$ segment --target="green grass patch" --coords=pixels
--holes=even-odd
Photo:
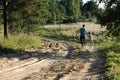
[[[110,80],[120,80],[120,42],[115,39],[110,40],[112,41],[107,41],[107,42],[102,44],[97,48],[100,50],[104,51],[106,56],[105,64],[104,65],[105,70],[106,68],[105,74],[108,78]]]
[[[32,47],[36,48],[36,47],[40,46],[41,42],[41,38],[37,36],[28,36],[24,34],[21,34],[17,35],[9,35],[9,39],[4,39],[2,35],[0,35],[0,50],[1,52],[0,53],[6,53],[12,51],[20,50],[31,49]]]
[[[37,31],[36,32],[35,34],[43,37],[46,37],[58,40],[66,41],[75,42],[79,43],[79,38],[74,36],[73,32],[72,34],[71,31],[72,29],[71,28],[67,29],[68,28],[65,29],[61,28],[61,29],[57,27],[55,28],[41,28]]]
[[[3,30],[3,26],[1,24],[0,26],[0,30]]]

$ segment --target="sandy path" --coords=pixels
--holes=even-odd
[[[72,72],[67,75],[66,75],[59,80],[103,80],[102,71],[102,65],[104,61],[102,58],[102,57],[99,52],[94,49],[96,48],[92,48],[88,47],[87,48],[89,52],[87,53],[82,53],[81,55],[81,59],[82,57],[85,61],[84,67],[81,71],[77,72]]]
[[[1,62],[0,60],[1,67],[0,70],[1,68],[0,75],[0,80],[20,80],[26,77],[30,74],[37,72],[38,72],[44,68],[46,68],[53,64],[60,59],[67,57],[70,52],[69,48],[62,46],[62,44],[57,42],[48,40],[46,38],[46,43],[47,41],[46,45],[44,42],[43,47],[45,47],[38,50],[37,51],[39,52],[33,51],[35,52],[31,53],[26,54],[26,53],[19,55],[19,54],[16,56],[17,58],[17,60],[14,62],[13,58],[10,58],[10,59],[6,57],[7,58],[3,57],[5,58],[0,58]],[[18,59],[20,57],[24,55],[25,57],[27,54],[27,59],[21,60]],[[51,45],[50,47],[49,49],[49,45]],[[46,58],[42,58],[44,57],[46,56]],[[47,45],[47,50],[46,48]],[[57,47],[56,46],[57,43]],[[56,49],[54,50],[52,49]],[[3,68],[2,66],[3,64]],[[62,48],[59,48],[60,47]],[[57,49],[57,52],[56,50]]]
[[[51,58],[42,59],[42,60],[36,57],[37,58],[33,58],[29,60],[23,64],[14,66],[6,69],[1,70],[0,73],[0,80],[19,80],[23,79],[31,74],[35,75],[33,74],[35,73],[39,73],[38,77],[40,74],[42,73],[40,73],[42,69],[48,68],[52,65],[59,60],[59,61],[66,57],[67,56],[72,52],[70,48],[69,47],[67,52],[67,50],[63,51],[65,50],[58,50],[57,55],[55,56],[51,56]],[[87,52],[83,53],[80,53],[79,58],[83,60],[85,62],[81,62],[84,63],[84,67],[81,70],[77,71],[72,71],[67,74],[62,74],[64,75],[56,80],[102,80],[102,65],[104,61],[101,55],[102,54],[98,52],[94,47],[92,48],[91,48],[87,46],[86,48],[85,48]],[[57,75],[57,71],[55,75],[56,77]],[[44,73],[45,71],[43,70],[42,72]],[[52,79],[53,80],[56,78]]]
[[[47,67],[55,62],[57,60],[49,59],[43,59],[45,60],[39,61],[30,65],[24,66],[25,67],[20,67],[16,69],[1,73],[0,76],[0,80],[20,80],[28,75],[32,73],[37,72],[44,67],[44,68]]]
[[[104,80],[103,77],[103,73],[102,66],[104,61],[103,57],[104,58],[102,54],[95,49],[94,47],[92,48],[91,48],[87,46],[87,47],[82,49],[82,51],[86,51],[85,52],[81,52],[76,54],[81,54],[76,57],[80,59],[78,61],[80,62],[76,62],[74,60],[76,59],[70,60],[72,59],[66,59],[71,62],[71,63],[75,62],[75,64],[78,64],[76,65],[75,65],[72,67],[68,69],[66,68],[65,70],[65,67],[65,66],[63,66],[64,65],[66,64],[70,64],[68,66],[66,66],[67,67],[71,66],[70,63],[67,62],[67,63],[63,64],[62,60],[60,58],[57,64],[55,65],[51,65],[53,70],[51,72],[51,69],[46,69],[45,71],[43,70],[41,74],[41,71],[37,72],[38,73],[34,73],[31,75],[27,75],[29,76],[25,78],[22,80],[26,80],[28,77],[28,80]],[[62,62],[62,65],[59,64]],[[80,48],[79,50],[81,51]],[[79,67],[80,66],[82,67]]]

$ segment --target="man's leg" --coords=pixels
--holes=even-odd
[[[83,36],[80,36],[80,41],[82,48],[83,46]]]
[[[86,39],[84,35],[83,37],[83,41],[84,47],[86,44]]]

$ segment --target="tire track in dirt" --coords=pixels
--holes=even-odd
[[[20,67],[16,69],[10,71],[4,72],[0,74],[0,80],[20,80],[28,75],[32,73],[37,72],[44,67],[47,67],[52,64],[56,61],[58,60],[50,59],[45,59],[41,61],[38,61],[38,62],[22,67]]]
[[[94,49],[96,48],[91,48],[87,47],[88,52],[86,53],[81,53],[80,57],[81,56],[80,58],[84,59],[85,63],[84,61],[84,65],[83,69],[78,72],[72,72],[67,75],[63,75],[63,77],[58,80],[104,80],[103,77],[102,72],[103,74],[102,69],[102,65],[104,61],[102,57],[101,57],[99,52],[96,50]]]
[[[37,55],[37,57],[30,61],[26,62],[25,63],[21,65],[17,65],[13,67],[6,69],[1,70],[0,73],[0,80],[19,80],[23,79],[33,73],[38,72],[44,68],[48,68],[52,65],[59,60],[63,60],[62,59],[70,56],[72,52],[72,48],[66,43],[59,44],[59,42],[56,42],[44,39],[46,40],[44,40],[45,42],[42,47],[41,52],[43,51],[45,53],[49,53],[52,54],[53,50],[50,50],[48,49],[53,49],[58,52],[53,52],[55,53],[54,56],[50,56],[49,58],[43,59],[39,59],[39,55]],[[77,71],[71,71],[67,74],[60,74],[63,76],[56,75],[56,78],[53,79],[60,80],[102,80],[102,78],[100,78],[102,74],[101,73],[102,70],[101,69],[103,61],[104,61],[99,54],[101,54],[96,50],[94,49],[96,48],[91,48],[87,47],[86,50],[88,52],[82,53],[81,52],[79,58],[82,59],[83,59],[84,66],[81,70]],[[50,53],[49,51],[50,51],[52,52]],[[45,50],[47,51],[44,51]]]
[[[25,61],[21,62],[23,61],[19,62],[22,64],[20,65],[12,66],[8,68],[8,67],[3,69],[3,70],[0,71],[0,75],[1,74],[4,72],[12,71],[16,69],[20,69],[18,68],[23,67],[29,65],[30,65],[37,62],[39,60],[36,58],[29,58],[31,59],[27,59],[25,63],[22,63]]]
[[[3,70],[0,71],[0,80],[20,80],[28,76],[29,74],[35,73],[35,72],[39,72],[41,69],[49,67],[50,65],[54,64],[54,62],[58,61],[59,60],[63,58],[68,57],[70,55],[70,52],[71,52],[71,47],[65,46],[66,44],[65,43],[62,43],[55,41],[52,40],[52,41],[46,39],[44,40],[46,42],[43,44],[43,46],[42,46],[43,48],[40,48],[38,51],[42,52],[43,51],[43,53],[47,54],[46,53],[50,53],[51,54],[51,56],[49,56],[49,58],[48,57],[46,59],[43,59],[42,60],[38,58],[42,55],[39,55],[36,58],[34,58],[35,56],[31,56],[31,58],[26,59],[22,61],[18,61],[19,63],[18,65],[15,65],[15,66],[10,66],[10,67],[3,68]],[[52,52],[49,52],[47,51],[48,49],[51,49],[50,51],[52,50]],[[53,52],[53,50],[52,49],[55,49],[55,52]],[[55,53],[53,56],[52,52]],[[44,53],[44,50],[47,49]],[[23,61],[24,63],[22,63]],[[65,44],[63,45],[63,44]],[[63,49],[65,49],[63,50]],[[56,51],[56,50],[58,50]],[[29,59],[31,59],[29,60]],[[56,53],[55,52],[56,52]],[[47,55],[46,56],[47,56]],[[32,58],[33,58],[33,59]],[[27,60],[28,60],[28,61]]]

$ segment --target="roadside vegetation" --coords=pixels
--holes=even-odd
[[[88,22],[84,22],[84,23],[82,22],[80,23],[64,24],[47,25],[42,28],[40,28],[34,32],[29,35],[25,33],[15,33],[9,34],[9,35],[8,39],[5,39],[2,34],[1,32],[0,37],[0,44],[1,48],[0,49],[1,49],[0,53],[11,53],[15,51],[23,50],[27,49],[36,48],[39,46],[40,46],[41,42],[42,42],[41,37],[45,37],[61,41],[72,42],[75,47],[80,47],[78,48],[82,47],[80,45],[79,38],[79,34],[76,34],[76,31],[79,30],[80,27],[85,23],[86,25],[87,30],[90,31],[97,33],[98,32],[101,30],[102,30],[102,28],[99,27],[101,26],[93,23]],[[104,29],[103,27],[103,31]]]
[[[37,40],[40,38],[37,38],[36,41],[32,35],[31,37],[31,32],[34,36],[34,33],[40,36],[45,37],[51,37],[56,39],[69,41],[78,42],[78,39],[74,38],[75,33],[72,32],[72,35],[65,35],[70,33],[67,33],[63,34],[63,31],[66,32],[68,31],[68,26],[64,31],[63,28],[61,33],[61,28],[54,28],[42,29],[41,30],[42,26],[50,24],[58,24],[63,23],[61,24],[68,23],[66,24],[70,23],[85,22],[93,22],[97,20],[97,14],[101,15],[101,10],[104,11],[101,9],[99,9],[96,2],[92,1],[89,1],[85,4],[83,4],[82,0],[42,0],[38,0],[36,1],[32,0],[24,1],[26,0],[17,1],[13,1],[15,2],[8,0],[1,0],[0,3],[0,25],[2,25],[2,27],[0,27],[1,36],[1,40],[0,44],[1,48],[15,49],[23,49],[30,48],[35,45],[36,47],[36,42],[40,45],[38,42],[42,42]],[[3,49],[2,51],[8,51]],[[29,37],[27,36],[26,35],[26,34],[30,36]],[[25,33],[25,35],[22,34]],[[35,41],[34,42],[34,43],[31,42]],[[94,10],[95,12],[92,11]],[[15,35],[11,35],[12,34],[13,34]],[[21,35],[16,35],[19,34]],[[87,14],[86,12],[87,10]],[[72,30],[71,28],[70,30]],[[12,38],[10,37],[12,36]],[[8,37],[8,41],[7,39]],[[32,39],[33,37],[33,41]],[[7,14],[8,13],[10,14]],[[3,35],[5,36],[2,36]],[[19,36],[21,37],[18,37]],[[2,38],[3,37],[5,38]],[[27,38],[24,38],[25,37]],[[5,39],[7,40],[4,40]],[[24,46],[25,45],[27,46]]]
[[[67,29],[63,28],[65,29],[61,28],[61,29],[56,27],[54,28],[42,28],[36,32],[36,35],[43,36],[41,37],[46,37],[57,40],[65,41],[70,42],[68,41],[73,42],[79,42],[79,40],[77,36],[74,36],[76,31],[74,32],[70,31],[74,29],[69,29],[65,28]],[[73,33],[73,34],[72,35],[72,33]]]
[[[120,14],[119,16],[120,12],[120,1],[116,0],[115,1],[111,0],[107,1],[109,0],[101,0],[99,1],[105,3],[106,7],[105,11],[102,16],[100,21],[101,25],[106,26],[107,31],[107,33],[108,31],[107,36],[112,36],[107,39],[106,40],[105,42],[100,45],[99,49],[103,51],[105,54],[106,55],[104,67],[106,70],[105,69],[105,74],[108,78],[108,80],[120,80],[120,36],[119,38],[120,34]],[[114,5],[116,6],[113,6]]]
[[[0,54],[3,54],[14,53],[18,51],[21,51],[27,49],[37,48],[39,45],[40,47],[40,45],[42,41],[40,37],[36,36],[29,36],[24,34],[10,35],[9,34],[9,39],[4,39],[2,35],[0,33]]]
[[[4,26],[0,25],[0,31],[3,30],[3,27]]]
[[[117,40],[119,39],[113,38],[108,38],[110,39],[105,39],[107,40],[100,45],[98,47],[99,50],[105,53],[105,61],[104,66],[103,66],[105,70],[105,74],[108,79],[111,80],[120,80],[120,41]]]

